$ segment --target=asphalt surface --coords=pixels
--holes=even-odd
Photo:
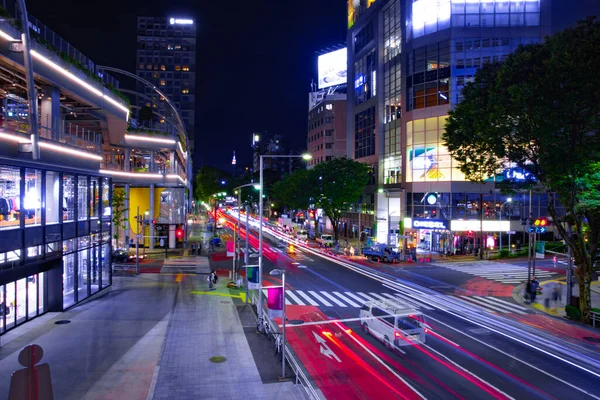
[[[285,269],[289,319],[302,319],[304,324],[288,326],[288,340],[325,396],[331,398],[402,398],[531,399],[600,398],[600,349],[597,344],[556,337],[532,323],[535,313],[506,298],[495,303],[488,298],[476,297],[477,305],[460,297],[465,283],[482,277],[436,265],[403,268],[377,264],[363,266],[342,260],[332,261],[319,255],[320,250],[295,246],[295,253],[289,253],[286,247],[277,248],[277,241],[266,240],[263,280],[277,285],[268,274],[274,268]],[[431,329],[425,342],[392,350],[363,330],[358,319],[362,299],[397,296],[423,314]],[[485,279],[500,287],[511,286]],[[547,262],[541,266],[550,268]]]

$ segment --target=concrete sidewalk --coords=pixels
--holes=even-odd
[[[289,382],[269,384],[263,383],[244,333],[242,325],[231,296],[224,291],[209,295],[195,293],[207,290],[206,275],[186,275],[144,274],[132,277],[114,277],[113,285],[108,293],[63,313],[46,315],[13,330],[3,336],[0,351],[0,398],[8,398],[11,373],[21,368],[17,361],[18,352],[28,344],[39,344],[45,352],[41,363],[49,363],[53,385],[54,399],[117,399],[140,400],[170,398],[183,399],[237,399],[241,396],[256,399],[306,399],[303,389]],[[56,324],[58,320],[70,322],[65,324]]]

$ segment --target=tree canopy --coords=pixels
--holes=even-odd
[[[209,166],[204,166],[198,170],[196,177],[196,184],[194,190],[195,199],[199,200],[209,202],[212,195],[219,192],[227,191],[227,186],[230,176],[226,172],[222,171],[215,167]],[[222,180],[226,182],[226,185],[221,184]]]
[[[290,208],[305,208],[312,204],[322,209],[332,222],[335,238],[338,238],[337,226],[343,212],[348,209],[349,205],[357,202],[363,190],[369,179],[369,169],[367,165],[344,157],[331,160],[317,165],[313,170],[299,170],[288,176],[282,181],[273,186],[273,196]]]
[[[549,213],[555,222],[557,229],[573,252],[580,289],[580,309],[585,319],[590,309],[590,286],[592,275],[592,260],[597,251],[600,234],[600,198],[597,193],[600,188],[600,90],[600,77],[596,71],[600,61],[600,24],[592,19],[580,22],[577,26],[547,38],[544,43],[521,46],[502,63],[487,64],[477,72],[473,82],[466,85],[462,92],[463,99],[450,114],[443,139],[453,158],[459,162],[460,168],[469,180],[480,181],[506,168],[517,167],[529,172],[548,195]],[[566,209],[567,216],[558,216],[554,200],[558,200]],[[573,224],[575,235],[569,237],[563,222]]]

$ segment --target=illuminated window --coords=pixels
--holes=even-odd
[[[181,45],[175,45],[175,50],[181,50]]]
[[[183,89],[180,91],[184,94],[188,94],[189,93],[189,89]]]
[[[333,109],[333,105],[331,104],[326,104],[325,107],[326,110],[331,110]]]
[[[165,80],[161,80],[160,82],[160,86],[165,86],[166,84]]]
[[[164,123],[165,121],[162,117],[160,120],[160,123]]]
[[[165,98],[161,96],[160,99],[160,101],[164,101],[165,99]]]
[[[139,69],[143,70],[144,68],[144,64],[139,64]]]
[[[175,71],[180,71],[181,70],[181,66],[177,65],[176,67],[175,65]]]
[[[189,67],[187,66],[183,66],[182,69],[184,71],[189,71]]]
[[[173,50],[174,48],[172,44],[168,44],[167,48],[169,49],[167,50]]]
[[[165,65],[161,65],[160,69],[162,70],[160,71],[165,71],[166,70],[166,66]]]
[[[152,66],[153,65],[149,64],[147,66],[146,64],[146,69],[151,70],[152,70]]]
[[[153,76],[153,78],[159,78],[159,73],[154,73]]]

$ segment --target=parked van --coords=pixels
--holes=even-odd
[[[409,305],[396,300],[383,300],[371,301],[362,306],[360,312],[360,323],[363,330],[379,339],[389,348],[395,348],[410,345],[421,344],[426,342],[426,334],[428,331],[428,327],[422,314]]]
[[[308,239],[308,232],[305,230],[298,230],[296,233],[296,238],[301,241],[307,241]]]
[[[333,236],[329,234],[323,234],[315,240],[320,245],[326,247],[332,247],[333,245],[334,239],[333,241]]]

